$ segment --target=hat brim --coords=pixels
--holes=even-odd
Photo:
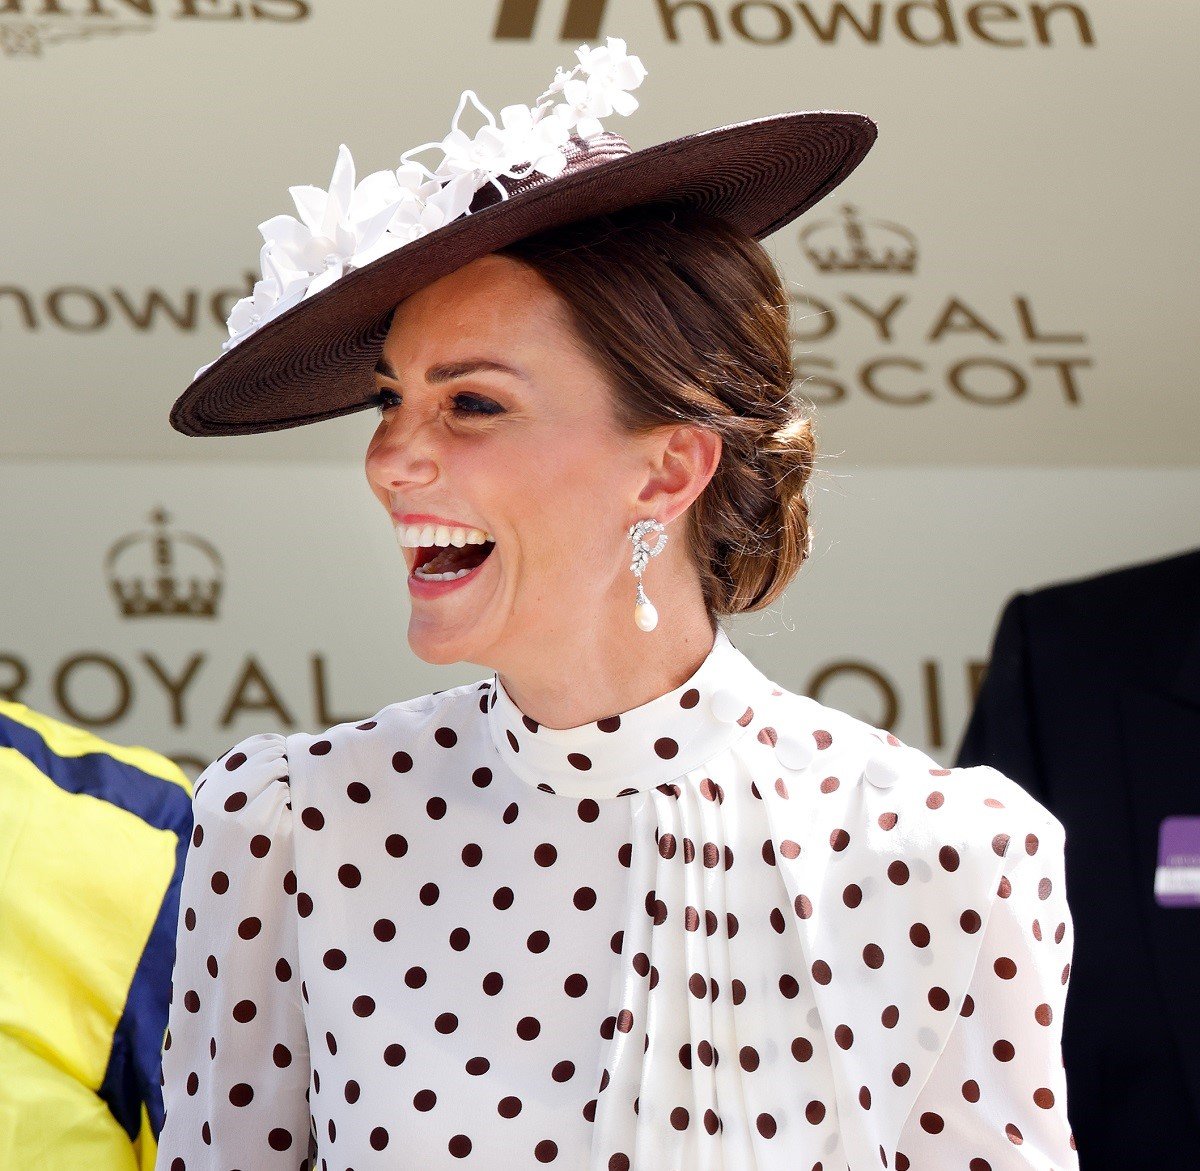
[[[188,386],[171,408],[170,422],[177,431],[194,436],[253,434],[309,424],[373,407],[378,398],[373,374],[395,305],[425,286],[472,261],[540,231],[640,204],[682,205],[708,211],[760,239],[789,223],[838,186],[861,162],[878,136],[875,121],[860,113],[819,111],[781,114],[685,136],[565,174],[455,220],[344,276],[271,320],[223,354]]]

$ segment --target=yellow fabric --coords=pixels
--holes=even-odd
[[[15,749],[1,748],[0,757],[0,1040],[0,1168],[137,1169],[135,1147],[96,1092],[104,1079],[116,1027],[125,1006],[133,977],[174,872],[177,837],[106,801],[62,789]],[[83,733],[70,737],[27,710],[19,720],[46,735],[54,750],[135,755],[137,767],[167,780],[174,766],[144,749],[119,750]],[[152,1142],[140,1144],[141,1167],[153,1167]],[[4,714],[14,718],[13,705],[4,704]]]
[[[54,719],[18,703],[0,700],[0,714],[33,730],[43,739],[52,752],[63,757],[77,757],[92,753],[101,753],[156,777],[181,785],[190,796],[192,790],[191,783],[179,767],[160,753],[145,747],[116,745],[103,740],[91,733]]]
[[[0,1094],[0,1167],[13,1171],[144,1171],[153,1164],[138,1163],[134,1145],[98,1095],[53,1061],[31,1051],[4,1031],[0,1031],[0,1075],[3,1079],[3,1090]]]

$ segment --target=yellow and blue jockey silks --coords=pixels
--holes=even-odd
[[[192,829],[191,782],[173,762],[148,748],[118,746],[17,703],[0,701],[0,1167],[44,1171],[152,1171],[162,1125],[161,1052],[167,1021],[180,883]]]

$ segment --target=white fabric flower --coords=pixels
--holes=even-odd
[[[299,272],[286,266],[279,255],[273,242],[267,242],[260,248],[260,265],[263,276],[254,286],[252,294],[236,302],[227,320],[229,336],[221,345],[224,350],[231,348],[259,327],[300,301],[305,296],[310,278],[308,273]]]
[[[558,70],[546,94],[561,94],[564,100],[553,111],[582,137],[590,137],[603,131],[600,120],[616,112],[626,117],[638,108],[638,101],[629,91],[640,85],[647,72],[640,59],[627,53],[626,42],[620,38],[609,37],[605,46],[592,49],[585,44],[575,51],[579,64],[569,73]]]
[[[395,209],[390,206],[378,207],[373,198],[365,199],[356,192],[354,164],[349,149],[341,144],[328,191],[314,186],[296,186],[289,189],[299,214],[299,220],[289,215],[278,215],[258,225],[265,242],[275,242],[283,264],[292,269],[309,273],[312,277],[305,295],[310,296],[342,276],[357,254],[372,247],[384,231]]]

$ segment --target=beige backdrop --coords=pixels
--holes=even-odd
[[[483,672],[430,669],[406,652],[404,575],[360,472],[371,413],[272,435],[202,440],[172,432],[166,410],[197,367],[216,356],[228,308],[256,276],[260,220],[292,209],[288,185],[328,183],[339,141],[350,145],[361,173],[397,164],[401,150],[445,134],[460,88],[471,85],[490,108],[533,100],[579,42],[622,35],[650,70],[633,117],[611,121],[636,147],[709,126],[788,109],[862,109],[880,123],[878,144],[848,183],[768,243],[794,288],[800,390],[814,402],[823,451],[816,556],[779,608],[733,628],[779,681],[878,722],[945,758],[953,754],[999,607],[1009,592],[1195,546],[1200,486],[1194,382],[1198,168],[1188,120],[1200,95],[1192,56],[1200,10],[1186,3],[761,0],[481,0],[467,4],[310,0],[0,0],[0,94],[6,111],[0,325],[3,486],[0,691],[108,734],[204,761],[258,727],[313,726]],[[184,574],[223,582],[217,617],[123,617],[106,578],[105,555],[162,505],[170,528],[209,541],[222,568],[197,546],[169,545]],[[152,545],[124,549],[124,584],[138,555],[152,585]]]

